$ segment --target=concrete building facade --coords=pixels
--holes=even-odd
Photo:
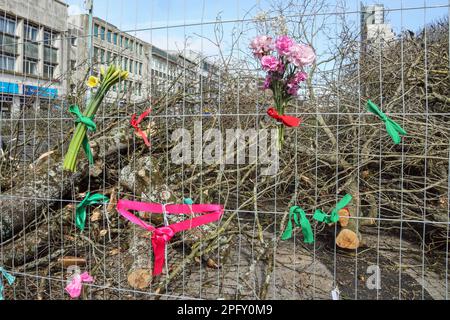
[[[200,99],[211,98],[218,86],[218,68],[201,54],[188,50],[177,52],[163,50],[125,32],[110,23],[97,17],[93,18],[92,31],[89,30],[89,15],[83,14],[68,16],[68,6],[63,0],[41,0],[33,2],[20,0],[0,1],[0,109],[3,114],[14,114],[21,110],[21,106],[30,105],[37,109],[57,107],[66,96],[76,92],[79,86],[84,84],[90,72],[98,76],[101,67],[114,63],[129,72],[129,78],[112,89],[105,101],[111,103],[119,101],[143,102],[167,93],[172,94],[182,91],[188,104],[197,105]],[[92,41],[92,51],[88,50]],[[93,57],[90,61],[90,51]]]
[[[67,4],[58,0],[42,0],[30,2],[26,5],[20,0],[0,1],[0,109],[2,115],[16,114],[22,106],[32,106],[36,108],[51,108],[60,97],[64,96],[66,87],[62,77],[66,72],[66,65],[65,54],[66,50],[64,38],[67,22]]]
[[[151,45],[127,33],[120,30],[115,26],[99,18],[94,17],[92,34],[93,42],[93,47],[92,51],[93,57],[93,73],[98,75],[100,66],[105,66],[114,63],[123,69],[129,71],[129,79],[114,87],[108,96],[107,101],[111,102],[117,100],[128,99],[133,102],[139,102],[148,99],[149,85],[148,80],[150,77],[149,68],[149,64],[151,53]],[[72,73],[67,87],[74,91],[74,86],[85,78],[89,69],[89,17],[86,13],[81,15],[69,16],[68,31],[69,47],[70,47],[68,59]]]

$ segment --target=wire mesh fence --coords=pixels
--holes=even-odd
[[[11,284],[4,280],[4,299],[71,299],[65,287],[86,271],[94,278],[82,284],[81,299],[448,299],[450,203],[449,1],[393,1],[370,6],[354,1],[235,1],[225,4],[202,1],[93,1],[93,16],[81,1],[53,1],[8,0],[0,4],[0,143],[0,266],[16,280]],[[287,36],[315,49],[316,61],[303,70],[308,74],[284,113],[301,119],[301,126],[290,129],[266,114],[275,99],[270,89],[264,90],[265,74],[248,44],[258,35]],[[102,69],[113,64],[130,73],[111,88],[95,116],[96,129],[88,133],[93,164],[80,151],[75,173],[63,169],[63,161],[75,132],[74,117],[68,108],[77,104],[84,113],[97,91],[85,85],[91,75],[105,79]],[[158,255],[154,227],[167,227],[200,215],[197,204],[219,204],[224,212],[217,221],[171,234],[159,249],[159,259],[165,256],[161,275],[154,272]],[[159,204],[158,209],[133,211],[147,226],[131,224],[118,209],[120,200]],[[335,210],[337,220],[317,221],[317,209],[329,216],[347,193],[353,199],[341,210]],[[393,120],[407,132],[396,145],[386,129],[386,123]],[[108,196],[109,202],[84,205],[93,193]],[[366,109],[367,100],[373,101],[386,116],[378,117]],[[304,243],[305,225],[296,220],[311,224],[313,243]],[[79,228],[80,207],[86,209],[85,228]],[[277,143],[281,126],[285,140],[282,147]],[[131,120],[150,109],[134,126]],[[295,206],[304,210],[304,217],[296,216]],[[292,238],[283,236],[292,223]],[[173,208],[190,200],[195,204]]]

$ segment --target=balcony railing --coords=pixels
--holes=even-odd
[[[24,45],[24,54],[27,58],[38,59],[39,57],[39,55],[38,44],[37,44],[30,42],[26,42]]]
[[[17,55],[18,54],[18,50],[17,41],[14,36],[12,36],[5,34],[0,34],[0,52],[13,55]]]
[[[58,50],[54,48],[45,46],[47,47],[44,47],[44,61],[47,62],[54,64],[58,63],[57,62],[57,54]]]

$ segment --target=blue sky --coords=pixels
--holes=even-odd
[[[123,30],[144,29],[203,22],[214,21],[219,14],[222,20],[229,20],[242,19],[249,10],[253,14],[266,9],[273,0],[228,0],[224,1],[210,0],[94,0],[94,14],[112,23]],[[364,4],[383,3],[387,9],[395,9],[387,13],[387,19],[397,34],[402,29],[419,30],[424,24],[448,15],[448,8],[428,8],[436,6],[448,5],[448,0],[364,0]],[[217,49],[199,35],[212,37],[214,29],[214,25],[206,25],[202,27],[196,26],[190,26],[167,29],[163,28],[131,33],[164,49],[183,49],[184,39],[188,38],[189,46],[193,49],[212,56],[217,53]],[[347,6],[348,18],[354,20],[358,26],[359,17],[358,12],[360,0],[347,0]],[[84,12],[83,5],[84,0],[65,0],[70,6],[70,13],[76,13]],[[230,35],[233,27],[237,27],[235,23],[224,24],[224,37],[223,44],[226,48],[231,42]],[[248,39],[254,36],[253,31],[245,29],[244,36],[238,44],[241,50],[246,50]],[[428,7],[426,10],[422,9],[406,10],[398,11],[402,6],[406,8],[415,8]],[[327,2],[333,7],[337,2],[330,0]],[[318,39],[318,46],[324,45]],[[247,28],[243,24],[237,28]],[[337,34],[339,29],[335,28]]]

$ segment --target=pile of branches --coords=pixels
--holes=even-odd
[[[64,255],[76,252],[75,247],[63,245],[69,235],[77,233],[71,218],[74,200],[79,200],[86,191],[98,190],[110,195],[115,191],[119,196],[158,202],[158,191],[168,189],[176,196],[174,201],[180,202],[182,197],[192,197],[196,203],[222,203],[226,209],[226,224],[211,233],[211,239],[227,232],[239,231],[246,222],[246,212],[253,218],[257,211],[258,229],[275,231],[278,239],[284,227],[289,206],[299,204],[309,213],[318,207],[327,211],[333,207],[340,196],[349,193],[354,199],[349,207],[353,222],[351,226],[362,239],[361,230],[374,227],[406,230],[424,241],[431,250],[447,244],[448,201],[449,121],[449,94],[448,22],[442,21],[427,28],[416,36],[397,39],[389,43],[368,44],[363,56],[356,41],[344,39],[341,54],[336,60],[336,72],[328,78],[313,67],[306,85],[305,96],[286,111],[303,117],[305,123],[296,130],[287,130],[285,143],[279,155],[279,169],[274,175],[262,176],[258,162],[248,160],[244,164],[230,165],[196,163],[174,164],[170,158],[172,149],[178,143],[171,138],[177,128],[187,128],[193,137],[194,128],[201,122],[203,132],[210,128],[218,128],[225,138],[227,129],[274,128],[274,123],[265,116],[265,109],[271,102],[271,95],[261,93],[258,77],[236,74],[228,64],[222,68],[221,87],[210,87],[209,92],[201,92],[202,99],[186,101],[186,90],[176,91],[169,90],[164,94],[140,104],[129,103],[122,107],[106,106],[97,118],[98,130],[91,138],[97,164],[89,169],[85,159],[81,160],[76,175],[62,172],[62,159],[73,130],[66,120],[72,118],[65,110],[59,119],[42,119],[51,122],[44,125],[35,119],[27,129],[20,119],[12,128],[10,134],[31,130],[27,136],[36,139],[28,143],[37,146],[36,137],[45,140],[51,131],[53,148],[45,152],[35,151],[32,161],[24,161],[8,152],[1,162],[1,185],[2,191],[0,232],[2,245],[10,245],[31,231],[42,228],[43,249],[39,254],[45,257],[51,247],[66,248]],[[376,103],[408,132],[400,145],[394,145],[387,134],[383,124],[373,115],[364,111],[367,98]],[[152,109],[151,120],[146,129],[151,138],[151,148],[147,148],[129,125],[131,114],[142,112],[151,105]],[[103,252],[109,251],[108,245],[121,237],[120,224],[111,210],[111,218],[104,220],[113,236],[100,247]],[[149,172],[145,190],[136,184],[124,185],[122,174],[125,167],[132,176],[143,178]],[[45,226],[50,221],[59,237],[49,238]],[[21,259],[15,254],[10,263],[25,263],[29,257]],[[63,221],[68,235],[63,237],[59,227]],[[314,228],[320,235],[326,227],[321,223]],[[8,147],[17,155],[23,146]],[[317,82],[325,83],[326,90],[318,90]],[[84,239],[85,249],[92,245],[88,239]],[[147,167],[142,167],[147,158],[151,160]],[[199,89],[196,83],[191,83],[193,90]],[[34,254],[38,244],[31,243]],[[208,107],[208,113],[198,112]],[[195,240],[192,248],[199,248]],[[272,215],[273,211],[285,214]]]

